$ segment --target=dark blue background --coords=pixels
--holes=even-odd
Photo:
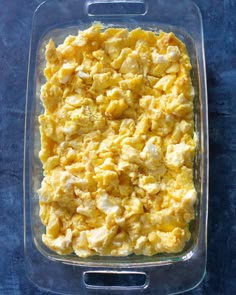
[[[186,293],[197,295],[201,294],[228,295],[236,294],[236,156],[236,117],[235,113],[236,105],[236,16],[236,0],[195,0],[202,12],[204,25],[209,104],[210,163],[210,188],[207,273],[204,282],[193,291]],[[23,224],[22,179],[24,123],[25,91],[26,84],[28,52],[32,15],[35,9],[43,0],[0,0],[0,257],[0,294],[6,295],[31,294],[47,294],[40,291],[27,280],[24,270],[23,245]]]

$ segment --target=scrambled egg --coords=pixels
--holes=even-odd
[[[191,64],[185,46],[173,33],[162,32],[158,35],[150,31],[145,31],[139,28],[129,31],[123,28],[110,28],[103,30],[101,24],[95,24],[86,30],[80,31],[77,36],[68,36],[62,44],[56,47],[52,39],[46,46],[46,66],[44,73],[47,81],[41,88],[41,98],[45,111],[39,118],[41,138],[41,150],[39,156],[43,165],[44,175],[41,187],[38,191],[40,202],[40,217],[47,230],[42,237],[43,242],[52,250],[62,255],[73,253],[81,257],[93,255],[105,255],[124,256],[134,253],[138,255],[152,255],[165,252],[173,253],[181,251],[190,237],[188,224],[195,217],[194,208],[196,193],[193,182],[193,160],[196,143],[193,134],[193,98],[194,92],[190,77]]]

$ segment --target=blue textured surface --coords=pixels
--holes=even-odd
[[[236,0],[212,0],[196,1],[202,11],[204,27],[209,101],[210,166],[210,189],[207,273],[204,282],[193,291],[186,293],[194,295],[207,294],[226,295],[236,294],[236,163],[236,133],[235,129],[236,117],[235,113],[236,105],[236,43]],[[8,1],[0,0],[0,104],[0,251],[1,255],[0,270],[0,294],[6,295],[29,294],[46,294],[35,287],[27,280],[24,269],[23,246],[22,170],[23,156],[24,106],[28,52],[32,15],[35,9],[43,0],[28,0]]]

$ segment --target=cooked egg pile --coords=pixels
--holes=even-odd
[[[62,255],[73,253],[81,257],[87,257],[91,255],[105,255],[124,256],[134,253],[138,255],[152,255],[165,252],[173,253],[181,251],[190,237],[188,224],[194,217],[194,204],[197,197],[193,182],[193,159],[196,142],[193,133],[193,97],[194,93],[190,77],[190,61],[184,44],[172,33],[162,32],[158,35],[150,31],[145,31],[139,28],[129,31],[124,28],[109,28],[104,31],[100,24],[95,24],[86,30],[80,31],[77,36],[68,36],[62,44],[57,47],[51,39],[46,47],[46,67],[44,72],[47,82],[41,87],[41,98],[45,111],[39,118],[41,138],[41,150],[39,156],[43,164],[44,176],[41,187],[38,191],[40,202],[40,217],[47,230],[42,237],[43,242],[52,250]]]

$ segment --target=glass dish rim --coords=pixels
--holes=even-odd
[[[203,180],[205,184],[204,190],[205,192],[205,207],[206,211],[204,217],[205,215],[205,224],[203,224],[203,238],[205,242],[205,248],[206,246],[206,235],[207,221],[208,187],[208,171],[209,167],[208,162],[209,159],[208,154],[208,133],[207,106],[206,99],[207,101],[206,86],[206,80],[207,79],[203,80],[201,84],[203,87],[203,100],[204,98],[203,104],[204,110],[202,110],[203,114],[202,118],[203,118],[206,133],[204,137],[205,137],[203,144],[204,152],[204,178]],[[25,124],[25,133],[24,156],[24,170],[23,174],[24,182],[24,213],[25,227],[27,227],[26,221],[27,217],[26,218],[27,212],[26,213],[27,192],[26,185],[27,171],[26,173],[27,165],[27,142],[28,130],[27,132],[28,125],[28,121],[30,116],[28,115],[29,111],[29,99],[28,95],[29,93],[28,84],[27,87],[26,108],[25,115],[26,113]],[[203,34],[203,28],[201,25],[201,38],[202,42],[201,47],[202,52],[200,53],[202,60],[200,65],[203,69],[203,73],[204,79],[206,74],[205,63],[204,46],[203,39],[204,41]],[[111,265],[107,264],[103,266],[100,263],[96,264],[92,261],[91,266],[86,260],[83,264],[75,263],[76,265],[81,266],[98,267],[96,266],[103,267],[111,267]],[[152,266],[159,266],[156,261],[152,263],[144,265],[142,262],[135,264],[132,263],[132,266],[137,267],[137,266],[141,267]],[[130,267],[130,263],[128,266],[123,263],[115,265],[116,268],[120,267]],[[30,66],[30,56],[29,59],[29,68],[28,73],[27,84],[29,82]],[[193,255],[200,250],[195,247]],[[47,0],[39,5],[35,12],[36,12],[38,8],[48,1]],[[195,7],[199,10],[198,6],[192,1],[188,1],[193,3]],[[186,260],[191,259],[192,255],[190,257],[186,257],[185,261]],[[26,242],[26,236],[25,238],[25,250],[27,247]],[[175,261],[170,261],[170,263],[177,262]],[[68,264],[74,265],[72,262]],[[55,0],[48,0],[52,2]],[[24,234],[26,235],[26,229]],[[66,262],[61,261],[65,264]]]

